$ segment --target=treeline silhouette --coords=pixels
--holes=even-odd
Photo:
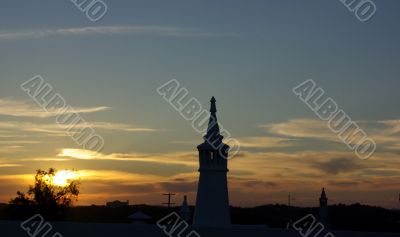
[[[379,207],[375,207],[358,204],[346,205],[341,204],[329,206],[329,229],[336,230],[360,231],[373,232],[400,232],[400,210],[390,210]],[[232,222],[235,224],[264,224],[274,228],[287,228],[288,220],[292,220],[294,222],[309,214],[313,214],[318,219],[319,208],[309,208],[289,207],[285,205],[267,205],[251,208],[231,208]]]
[[[347,205],[335,205],[329,206],[330,228],[334,230],[366,231],[369,232],[395,232],[400,233],[400,210],[390,210],[379,207],[373,207],[359,204]],[[138,205],[116,208],[112,208],[104,206],[86,206],[70,207],[62,221],[83,222],[116,223],[129,223],[130,221],[127,217],[136,211],[140,211],[149,215],[153,218],[148,224],[154,224],[158,220],[173,211],[179,212],[179,208],[170,208],[158,206]],[[310,208],[290,207],[283,205],[266,205],[252,208],[231,207],[231,216],[233,224],[242,225],[265,225],[274,228],[286,228],[287,224],[290,219],[294,222],[308,214],[312,214],[318,218],[318,208]],[[4,204],[0,206],[0,219],[15,220],[23,220],[27,215],[19,216],[12,212],[13,210],[10,205]],[[195,209],[191,207],[192,211]]]

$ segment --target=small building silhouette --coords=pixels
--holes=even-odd
[[[190,223],[191,219],[191,211],[188,204],[187,200],[187,196],[185,194],[184,199],[182,205],[180,209],[180,212],[179,213],[182,219],[186,221],[188,223]]]
[[[146,223],[152,219],[149,215],[148,215],[140,211],[139,211],[127,217],[132,220],[132,224],[139,225],[143,225],[148,224]]]

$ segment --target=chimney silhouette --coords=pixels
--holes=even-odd
[[[204,142],[197,147],[199,152],[199,172],[200,172],[194,217],[193,226],[198,227],[223,227],[230,226],[230,211],[228,194],[227,175],[228,170],[227,161],[229,146],[222,142],[223,136],[221,135],[216,115],[216,100],[212,96],[210,110],[210,118],[208,126],[207,133],[204,137]]]
[[[319,198],[320,202],[319,212],[320,222],[327,228],[329,228],[328,217],[328,200],[325,191],[324,187],[322,190],[322,191],[320,199]]]

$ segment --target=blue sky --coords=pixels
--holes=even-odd
[[[4,0],[0,12],[0,88],[3,110],[0,120],[3,124],[0,130],[14,135],[13,139],[3,138],[4,151],[0,155],[3,164],[14,164],[19,166],[0,168],[5,175],[29,175],[36,169],[54,166],[59,169],[72,168],[85,170],[94,176],[95,171],[119,172],[119,177],[135,176],[140,184],[149,177],[136,177],[137,174],[167,176],[172,184],[179,175],[184,176],[189,188],[175,191],[193,194],[196,165],[196,146],[202,139],[179,114],[156,93],[157,87],[175,77],[206,108],[212,95],[216,96],[219,119],[235,138],[247,145],[242,150],[252,165],[231,176],[233,201],[238,205],[253,205],[269,202],[283,202],[290,189],[298,195],[299,205],[313,205],[320,187],[325,185],[331,188],[338,202],[356,202],[351,197],[355,191],[367,203],[394,207],[393,199],[396,195],[394,180],[400,176],[393,167],[399,168],[398,150],[392,147],[396,138],[399,102],[398,89],[400,33],[398,8],[400,4],[397,0],[376,1],[377,13],[369,22],[360,22],[340,1],[298,0],[239,1],[235,0],[206,1],[106,1],[109,10],[102,20],[93,23],[69,1],[40,1]],[[32,161],[33,157],[55,157],[64,149],[81,149],[67,137],[57,137],[24,129],[24,126],[50,126],[52,119],[32,116],[17,116],[11,111],[24,104],[23,108],[34,110],[34,105],[18,85],[38,74],[42,75],[73,107],[86,108],[110,107],[104,111],[82,114],[87,121],[113,124],[112,129],[99,128],[106,141],[102,156],[113,154],[138,154],[149,156],[165,155],[163,162],[146,164],[132,162],[130,170],[124,161],[111,161],[105,158],[94,165],[83,160],[57,161]],[[379,140],[377,158],[372,161],[358,161],[344,144],[319,137],[316,128],[324,129],[316,115],[292,93],[292,88],[310,77],[355,120]],[[117,195],[87,190],[86,205],[89,199],[101,203],[111,198],[131,199],[138,202],[146,200],[159,204],[153,194],[167,189],[161,183],[152,191],[145,191],[137,197],[130,190]],[[257,185],[265,185],[265,191],[254,195],[254,201],[243,196],[243,189],[239,182],[253,182]],[[281,173],[282,182],[273,177],[271,170],[283,171],[289,166],[302,172],[287,176]],[[272,138],[295,140],[290,146],[258,145],[263,142],[270,143]],[[294,181],[309,177],[311,173],[319,178],[317,184],[307,179],[303,189],[295,189],[299,185]],[[177,154],[191,154],[187,159],[179,157],[172,167],[162,166]],[[120,128],[125,127],[154,129],[152,132],[130,132]],[[10,188],[0,198],[4,203],[16,190]],[[375,185],[386,184],[380,191],[365,183],[372,178]],[[262,163],[268,166],[260,175],[254,172]],[[344,168],[337,170],[323,169],[330,165]],[[346,187],[333,184],[334,180],[347,183]],[[7,148],[19,141],[17,150]],[[246,161],[231,162],[233,168]],[[378,191],[384,192],[388,197],[379,197]],[[263,129],[263,124],[276,129]],[[12,122],[18,129],[9,128]],[[363,193],[371,193],[369,200]],[[298,134],[300,128],[307,131]],[[24,187],[21,181],[16,187]],[[27,140],[34,143],[22,143]]]

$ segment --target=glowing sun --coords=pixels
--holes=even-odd
[[[78,178],[78,173],[74,171],[66,170],[62,170],[60,171],[59,171],[54,175],[53,180],[54,185],[61,186],[61,187],[69,185],[71,180]]]

